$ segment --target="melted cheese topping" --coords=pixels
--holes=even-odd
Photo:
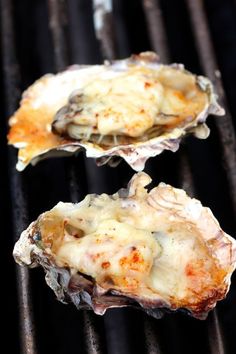
[[[201,217],[202,207],[195,202],[191,203],[191,198],[184,208],[178,201],[178,194],[168,186],[154,188],[149,194],[133,182],[134,196],[121,198],[116,194],[110,197],[104,194],[100,196],[89,195],[78,205],[60,203],[53,209],[40,217],[38,224],[43,243],[46,247],[46,251],[53,255],[57,265],[61,267],[69,267],[73,271],[78,271],[94,278],[97,284],[104,289],[114,289],[125,294],[130,294],[150,300],[156,300],[161,297],[171,302],[172,308],[191,306],[195,306],[204,299],[210,297],[214,290],[224,279],[225,271],[220,269],[203,241],[201,232],[193,222]],[[193,218],[190,222],[187,217],[189,211]]]
[[[52,133],[51,126],[55,114],[62,106],[66,104],[69,95],[73,91],[79,88],[98,75],[104,70],[104,66],[94,66],[89,68],[68,70],[56,75],[45,75],[25,91],[23,95],[20,107],[10,119],[9,123],[11,127],[8,136],[8,142],[13,145],[19,148],[19,160],[26,165],[34,158],[50,150],[64,145],[71,142]]]
[[[148,277],[155,258],[162,250],[151,233],[147,231],[138,229],[128,224],[120,223],[113,219],[109,219],[100,223],[96,231],[77,240],[69,241],[62,244],[57,253],[57,262],[63,266],[66,262],[73,268],[93,277],[99,282],[106,283],[106,282],[118,285],[123,288],[135,289],[141,284],[145,282],[145,277]],[[132,234],[132,240],[130,237]]]
[[[79,138],[83,135],[94,133],[104,135],[126,135],[130,137],[140,137],[149,129],[154,126],[163,125],[168,127],[181,125],[185,121],[189,122],[195,119],[198,114],[203,110],[208,101],[207,94],[202,91],[197,87],[195,77],[186,73],[180,72],[174,68],[160,67],[157,71],[151,68],[140,66],[131,67],[127,70],[115,73],[110,71],[93,81],[92,81],[81,90],[75,94],[74,98],[68,106],[69,111],[63,116],[63,113],[59,113],[54,124],[55,130],[61,134],[66,133],[73,138]]]
[[[143,62],[139,64],[132,64],[128,61],[108,66],[93,66],[65,71],[56,75],[46,75],[34,83],[23,95],[20,107],[10,119],[10,130],[8,136],[9,143],[19,148],[19,160],[22,168],[35,158],[51,150],[62,147],[74,142],[68,139],[68,135],[74,138],[89,137],[91,133],[102,134],[122,134],[127,137],[137,137],[141,139],[142,134],[154,125],[161,125],[161,135],[167,130],[177,126],[182,128],[196,117],[205,107],[209,100],[208,94],[198,87],[195,76],[176,68]],[[83,94],[81,97],[82,111],[74,116],[74,121],[69,120],[69,125],[67,120],[58,121],[55,125],[59,131],[64,129],[65,139],[53,133],[51,128],[56,112],[66,104],[70,95],[75,89]],[[133,143],[131,141],[122,139],[121,144]],[[160,135],[159,130],[157,134],[148,138]],[[115,140],[112,145],[117,145]]]

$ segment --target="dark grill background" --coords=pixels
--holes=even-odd
[[[98,168],[92,160],[87,160],[82,153],[77,157],[56,159],[44,161],[20,174],[15,171],[16,151],[6,146],[7,119],[18,106],[21,92],[43,74],[60,70],[73,63],[93,64],[102,62],[103,57],[123,57],[146,50],[155,49],[164,61],[184,63],[188,69],[200,74],[207,74],[215,83],[227,112],[226,118],[208,119],[211,130],[210,138],[205,141],[189,138],[185,140],[177,153],[166,152],[148,161],[145,169],[153,178],[155,184],[162,181],[184,188],[191,194],[199,197],[204,204],[210,207],[226,232],[235,235],[236,187],[236,148],[232,117],[236,112],[236,2],[232,0],[165,0],[160,1],[150,0],[113,0],[113,23],[108,22],[109,30],[104,32],[101,46],[96,37],[93,25],[92,2],[88,0],[20,0],[1,0],[1,68],[0,81],[2,92],[0,99],[1,124],[0,129],[0,160],[1,164],[0,185],[1,260],[2,348],[6,348],[8,353],[41,353],[75,354],[84,352],[117,354],[140,353],[210,353],[215,354],[236,353],[236,313],[235,302],[236,284],[234,275],[231,290],[226,300],[219,304],[206,321],[198,321],[181,314],[166,315],[162,320],[155,320],[140,312],[129,309],[115,309],[108,311],[104,317],[98,317],[89,312],[78,311],[71,305],[66,306],[57,302],[53,293],[45,284],[43,271],[39,269],[31,271],[28,280],[28,271],[15,265],[11,255],[14,241],[25,227],[42,212],[51,208],[59,201],[80,200],[88,193],[113,192],[125,185],[134,173],[123,161],[115,170],[105,166]],[[228,101],[227,106],[220,82],[215,75],[216,61],[219,67]]]

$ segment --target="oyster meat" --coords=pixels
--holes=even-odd
[[[78,204],[60,202],[51,210],[44,213],[23,232],[14,249],[15,260],[22,265],[35,266],[40,265],[46,270],[46,280],[61,302],[72,302],[79,308],[92,308],[96,314],[102,314],[110,307],[133,306],[140,308],[157,317],[165,310],[184,310],[196,318],[204,319],[217,302],[225,297],[229,289],[231,275],[236,266],[236,241],[224,232],[210,210],[202,205],[198,200],[189,198],[184,191],[162,183],[148,192],[145,187],[151,180],[147,174],[140,172],[131,179],[127,189],[123,189],[110,196],[105,194],[99,195],[91,194]]]
[[[206,77],[194,75],[184,69],[182,64],[164,65],[159,63],[157,55],[151,52],[146,52],[138,55],[134,55],[127,59],[107,62],[103,65],[85,66],[75,66],[56,75],[46,75],[34,83],[23,95],[20,108],[10,119],[10,130],[8,136],[9,144],[13,145],[19,149],[17,169],[22,170],[30,163],[34,164],[39,160],[49,156],[73,153],[79,149],[84,148],[88,157],[96,158],[98,164],[111,163],[118,157],[125,159],[132,168],[138,171],[143,169],[146,161],[149,157],[158,155],[164,150],[177,151],[182,137],[188,133],[193,133],[200,138],[206,138],[210,132],[205,123],[208,114],[223,115],[224,111],[217,103],[211,82]]]

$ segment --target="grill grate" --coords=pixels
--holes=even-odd
[[[19,81],[19,73],[16,61],[15,61],[14,38],[11,15],[12,11],[11,4],[7,1],[2,1],[1,6],[1,22],[5,32],[2,38],[2,46],[4,50],[3,59],[3,71],[5,80],[4,87],[6,94],[6,108],[7,114],[11,114],[17,106],[19,95],[18,87]],[[21,334],[21,342],[22,352],[27,353],[36,353],[35,348],[33,318],[31,302],[31,294],[29,284],[29,276],[27,268],[17,267],[16,273],[18,292],[18,305],[21,310],[19,313],[20,318],[19,318]],[[11,192],[12,198],[15,202],[15,206],[13,209],[13,218],[15,222],[14,227],[14,241],[18,238],[19,233],[27,226],[28,219],[27,214],[27,208],[22,186],[22,179],[20,175],[15,173],[15,157],[11,151],[9,154],[9,168]]]
[[[146,50],[150,46],[159,53],[163,62],[170,62],[171,47],[166,43],[174,43],[164,28],[168,26],[166,18],[174,1],[169,1],[169,7],[159,0],[125,1],[113,1],[114,13],[105,14],[105,27],[98,32],[94,31],[92,23],[93,5],[91,1],[59,0],[38,1],[39,8],[34,9],[28,0],[22,0],[23,15],[15,0],[1,0],[1,24],[3,80],[6,116],[12,114],[17,107],[21,85],[26,86],[46,71],[52,71],[50,57],[57,71],[74,62],[83,62],[92,63],[100,61],[102,57],[113,58],[120,55],[127,56],[133,51]],[[235,352],[234,333],[227,330],[236,322],[223,311],[233,312],[231,296],[223,305],[219,304],[219,318],[216,310],[211,313],[207,321],[200,322],[177,315],[167,316],[161,320],[157,321],[141,313],[130,309],[111,310],[101,319],[86,310],[75,314],[76,310],[56,304],[53,295],[48,294],[48,289],[39,294],[43,283],[35,274],[31,278],[28,269],[17,267],[16,272],[18,295],[19,325],[13,329],[16,338],[20,327],[20,344],[21,352],[31,354],[55,352],[62,353],[83,353],[84,349],[89,353],[103,353],[122,354],[139,352],[156,354],[163,353],[206,353],[223,354],[228,349],[231,353]],[[156,181],[164,180],[173,184],[182,186],[191,194],[198,195],[210,205],[227,231],[233,233],[235,225],[231,218],[236,207],[236,146],[233,125],[223,89],[217,70],[216,60],[209,32],[207,19],[202,1],[180,1],[188,12],[196,45],[199,62],[205,74],[213,80],[227,113],[224,118],[217,119],[212,123],[213,137],[206,142],[187,141],[180,151],[174,155],[165,154],[147,163],[147,169]],[[20,174],[15,171],[15,152],[10,148],[8,153],[9,175],[9,185],[11,189],[13,232],[15,240],[27,225],[29,221],[42,211],[51,207],[60,199],[78,201],[88,192],[113,192],[128,181],[133,172],[123,163],[115,170],[105,167],[97,168],[93,161],[85,159],[82,155],[67,160],[44,162],[33,169]],[[24,18],[38,11],[44,16],[48,16],[50,48],[42,54],[36,53],[39,57],[38,64],[42,68],[28,79],[25,73],[22,52],[27,46],[20,48],[17,40],[21,35],[21,46],[25,36],[17,33],[17,16]],[[208,156],[214,155],[210,166],[214,171],[221,172],[205,198],[204,193],[211,182],[212,176],[208,167],[197,182],[202,159],[196,158],[198,151],[206,151],[206,157],[202,157],[204,167],[208,162]],[[49,203],[45,202],[46,194],[37,200],[41,192],[40,178],[50,185],[44,189],[47,193],[53,185],[55,193]],[[147,32],[144,22],[135,25],[133,30],[127,21],[131,13],[138,22],[146,20]],[[43,17],[33,19],[30,23],[42,30],[39,22]],[[225,187],[215,195],[219,183],[225,183]],[[134,37],[136,28],[141,43],[135,43]],[[220,324],[222,320],[225,341],[223,342]],[[51,166],[55,166],[55,174],[49,177]],[[10,352],[19,351],[19,347],[15,346]],[[60,173],[58,184],[54,185],[58,174]],[[227,204],[222,212],[221,202]],[[142,36],[138,26],[145,32]],[[37,41],[46,43],[44,38]],[[190,50],[189,57],[195,52]],[[94,4],[104,2],[96,0]],[[66,192],[61,192],[61,185]],[[100,43],[100,47],[96,39],[96,35]],[[182,58],[186,57],[187,50]]]

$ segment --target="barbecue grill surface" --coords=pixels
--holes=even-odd
[[[15,171],[16,151],[6,146],[7,119],[18,106],[21,92],[43,74],[60,70],[73,63],[86,64],[102,63],[103,58],[122,58],[141,51],[155,49],[160,55],[163,62],[183,62],[186,68],[198,74],[205,74],[213,80],[227,113],[224,118],[209,118],[211,135],[205,142],[192,138],[187,138],[177,153],[166,152],[148,161],[145,169],[152,177],[155,185],[161,181],[183,188],[200,199],[204,205],[209,206],[220,222],[223,229],[232,236],[236,235],[235,215],[236,209],[236,147],[234,130],[236,123],[232,118],[236,113],[236,2],[232,0],[162,0],[113,0],[113,15],[107,15],[104,29],[97,39],[93,24],[92,0],[1,0],[1,54],[0,62],[1,66],[0,83],[2,91],[0,98],[0,160],[1,164],[0,183],[0,219],[2,228],[1,259],[2,348],[7,348],[7,353],[49,354],[106,353],[112,354],[155,353],[172,354],[181,353],[236,353],[236,275],[232,280],[232,286],[226,300],[219,303],[206,321],[199,321],[182,314],[167,314],[162,320],[156,320],[139,311],[128,309],[114,309],[107,312],[103,318],[86,311],[78,311],[71,305],[66,306],[56,301],[53,293],[45,284],[43,271],[39,269],[28,271],[15,265],[11,254],[14,243],[24,228],[42,212],[51,208],[59,201],[79,201],[88,193],[112,193],[127,183],[134,172],[123,162],[115,169],[96,166],[93,160],[86,159],[82,153],[77,157],[54,159],[44,161],[20,174]],[[223,89],[218,75],[214,75],[218,65],[222,75]]]

